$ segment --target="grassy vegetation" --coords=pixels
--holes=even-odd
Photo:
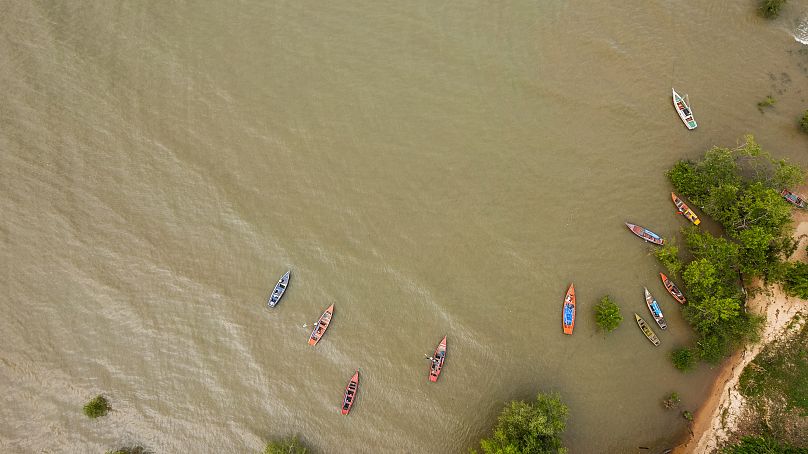
[[[763,398],[773,401],[785,402],[786,410],[794,410],[804,417],[808,415],[808,324],[804,324],[801,329],[789,337],[775,343],[766,346],[761,352],[744,370],[740,378],[740,391],[749,398]]]
[[[721,450],[721,454],[808,454],[808,449],[795,447],[788,444],[784,444],[779,442],[771,436],[750,436],[742,438],[737,444],[725,447]]]
[[[135,446],[131,447],[123,447],[113,451],[107,451],[107,454],[150,454],[147,450],[141,446]]]
[[[262,454],[304,454],[308,453],[308,449],[304,446],[296,436],[291,436],[280,440],[276,440],[268,442]]]
[[[623,319],[618,305],[611,299],[609,295],[607,295],[602,298],[600,302],[594,306],[595,316],[596,322],[599,327],[606,332],[610,332],[617,328]]]
[[[723,226],[726,237],[717,237],[694,226],[683,231],[689,262],[681,261],[673,248],[657,250],[657,259],[671,271],[680,270],[688,303],[683,309],[683,314],[699,336],[695,346],[687,351],[683,349],[677,350],[672,357],[677,367],[684,370],[696,359],[716,363],[737,347],[756,338],[763,319],[747,314],[744,309],[745,301],[741,278],[758,276],[768,280],[781,280],[789,269],[783,258],[793,250],[793,242],[790,237],[791,208],[779,194],[780,188],[796,186],[803,181],[803,170],[782,160],[775,160],[757,144],[752,136],[747,136],[743,145],[733,149],[714,147],[699,161],[679,161],[667,174],[675,189]]]
[[[484,454],[528,453],[535,454],[564,454],[568,451],[562,446],[561,435],[565,429],[568,409],[561,401],[559,395],[539,393],[535,401],[531,402],[517,401],[510,402],[500,414],[492,437],[481,440],[481,447]]]
[[[83,407],[83,411],[86,416],[93,419],[98,417],[105,416],[111,408],[107,400],[102,395],[98,395],[98,396],[91,400]]]
[[[759,7],[759,11],[762,16],[766,18],[774,18],[778,16],[782,8],[786,2],[786,0],[762,0]]]

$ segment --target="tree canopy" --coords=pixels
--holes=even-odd
[[[599,327],[606,332],[610,332],[617,328],[623,319],[618,306],[608,295],[605,295],[598,304],[594,306],[596,322]]]
[[[531,402],[517,401],[512,401],[507,405],[498,418],[497,424],[491,437],[481,440],[481,447],[484,454],[564,454],[568,451],[562,445],[561,434],[565,431],[568,408],[562,403],[559,394],[547,394],[539,393],[535,401]]]

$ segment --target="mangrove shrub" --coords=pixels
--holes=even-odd
[[[778,16],[781,9],[786,2],[786,0],[762,0],[759,7],[759,11],[762,16],[766,18],[774,18]]]
[[[610,332],[617,328],[623,319],[618,305],[607,295],[602,298],[600,302],[594,306],[596,322],[599,327],[606,332]]]
[[[285,438],[268,442],[262,454],[307,454],[308,450],[300,441],[296,436],[292,436]]]
[[[491,437],[481,440],[481,447],[484,454],[564,454],[568,451],[562,445],[561,436],[566,427],[568,408],[562,403],[559,394],[547,394],[539,393],[535,401],[531,402],[517,401],[511,401],[499,415],[497,424]]]
[[[806,110],[803,115],[800,121],[800,126],[802,130],[803,131],[807,133],[808,133],[808,110]]]
[[[103,416],[107,414],[110,409],[109,403],[106,398],[101,395],[99,395],[88,402],[83,408],[84,414],[90,418],[95,418]]]

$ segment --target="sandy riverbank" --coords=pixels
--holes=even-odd
[[[737,388],[740,376],[746,365],[752,361],[765,345],[778,337],[792,318],[801,311],[808,311],[808,302],[787,296],[778,285],[761,289],[762,282],[755,282],[756,289],[748,302],[748,310],[766,316],[766,322],[761,335],[761,341],[736,352],[724,362],[708,398],[695,414],[691,437],[686,443],[679,446],[674,450],[674,454],[705,453],[713,452],[737,427],[738,419],[743,411],[745,400]],[[790,260],[806,261],[806,246],[808,246],[808,212],[796,212],[794,216],[795,228],[794,236],[799,242],[798,248]]]

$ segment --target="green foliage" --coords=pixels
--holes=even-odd
[[[808,133],[808,110],[806,110],[803,115],[800,121],[800,126],[803,131]]]
[[[262,454],[306,454],[308,450],[300,441],[296,436],[292,436],[285,438],[268,442]]]
[[[761,113],[763,113],[763,109],[769,107],[773,107],[776,102],[776,100],[770,95],[768,95],[765,99],[757,103],[758,108]]]
[[[693,414],[689,411],[688,410],[684,410],[682,413],[682,417],[688,421],[692,422],[694,418]]]
[[[106,398],[101,395],[99,395],[88,402],[83,408],[84,414],[90,418],[95,418],[106,415],[111,408]]]
[[[535,402],[513,401],[508,404],[500,415],[492,437],[481,440],[481,447],[484,454],[564,454],[568,451],[562,445],[561,435],[565,429],[568,410],[566,406],[562,403],[558,394],[545,394],[539,393]]]
[[[678,247],[671,244],[666,244],[660,248],[655,248],[654,255],[667,270],[672,277],[677,277],[682,268],[682,264],[678,257]]]
[[[669,409],[677,407],[681,402],[681,398],[677,392],[672,392],[664,401],[663,399],[663,404],[667,410],[668,409]]]
[[[804,324],[800,330],[792,336],[773,344],[768,345],[761,352],[743,371],[740,378],[740,390],[747,397],[763,396],[768,399],[781,400],[786,402],[787,407],[797,409],[802,416],[808,416],[808,324]]]
[[[736,444],[726,447],[721,450],[721,454],[808,454],[808,449],[804,448],[799,448],[785,444],[780,443],[772,437],[768,436],[748,436],[743,438]]]
[[[607,295],[602,298],[600,302],[594,306],[595,316],[597,325],[603,330],[607,332],[610,332],[617,328],[623,319],[618,305]]]
[[[771,19],[777,17],[779,14],[781,9],[786,2],[786,0],[762,0],[759,7],[759,12],[763,17]]]
[[[671,352],[671,359],[675,367],[681,371],[685,372],[691,370],[694,366],[697,359],[695,353],[692,349],[686,347],[682,347],[675,350]]]
[[[802,262],[788,263],[784,274],[783,285],[786,292],[791,295],[804,299],[808,299],[808,264]]]
[[[147,450],[141,446],[135,446],[131,447],[123,447],[113,451],[107,451],[107,454],[148,454]]]

